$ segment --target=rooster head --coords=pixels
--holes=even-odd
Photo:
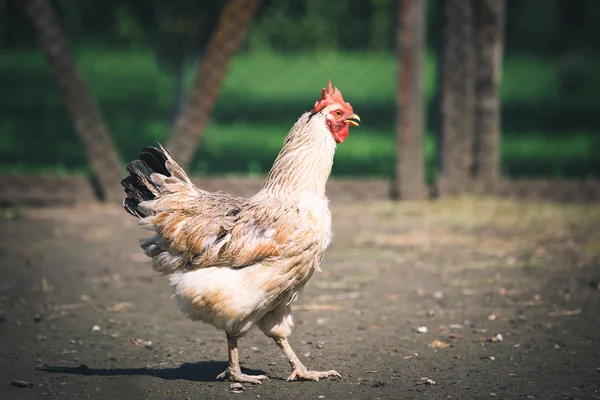
[[[350,103],[345,102],[340,91],[336,88],[332,86],[331,79],[328,82],[328,89],[322,88],[322,98],[316,102],[311,112],[312,114],[321,113],[325,114],[325,123],[328,129],[337,143],[343,142],[349,134],[349,125],[358,126],[360,121],[359,116],[355,114]]]

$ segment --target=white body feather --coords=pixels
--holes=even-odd
[[[191,319],[206,322],[226,332],[234,333],[238,336],[244,335],[252,326],[254,322],[261,319],[264,315],[281,306],[287,306],[296,300],[303,287],[301,286],[292,291],[286,296],[274,303],[273,294],[265,290],[277,269],[257,263],[253,265],[237,269],[225,267],[217,267],[203,268],[186,272],[179,269],[170,275],[170,282],[181,311]],[[303,192],[297,204],[300,216],[298,223],[310,224],[318,233],[315,244],[318,248],[317,252],[322,254],[331,242],[331,214],[328,207],[328,200],[324,197],[315,195],[309,192]],[[219,307],[199,307],[202,297],[212,296],[214,292],[219,292],[219,298],[223,300]],[[320,270],[319,261],[315,261],[311,267],[310,276],[316,270]],[[235,310],[237,314],[234,318],[225,310]],[[269,237],[276,233],[269,229],[264,234]],[[310,221],[306,216],[312,215]]]

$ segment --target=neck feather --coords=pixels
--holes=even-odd
[[[273,195],[290,196],[299,195],[305,191],[320,196],[325,196],[325,187],[332,167],[336,144],[325,124],[324,115],[320,113],[313,115],[305,112],[299,119],[285,138],[284,146],[276,159],[263,187],[263,191]]]

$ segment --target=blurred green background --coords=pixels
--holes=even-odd
[[[338,149],[333,171],[334,176],[390,177],[394,174],[396,63],[394,52],[395,0],[294,2],[274,0],[264,2],[241,51],[234,58],[213,114],[191,167],[193,173],[209,175],[263,175],[269,170],[287,132],[299,116],[311,107],[330,78],[364,121]],[[583,178],[600,177],[600,56],[596,38],[600,37],[600,2],[589,0],[507,0],[504,68],[502,89],[502,171],[506,177]],[[177,106],[191,85],[209,35],[215,25],[221,2],[175,1],[167,5],[148,1],[63,0],[54,2],[82,74],[100,106],[124,162],[135,157],[141,146],[166,141]],[[20,172],[85,173],[89,171],[83,148],[76,135],[59,92],[18,1],[0,0],[0,171]],[[425,87],[428,106],[426,151],[429,181],[434,177],[435,141],[436,50],[438,33],[437,2],[428,1],[428,49]],[[174,31],[168,21],[175,21],[188,28]]]

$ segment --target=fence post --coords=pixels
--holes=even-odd
[[[48,0],[24,0],[26,13],[31,20],[36,31],[41,45],[45,52],[51,69],[56,79],[71,117],[74,121],[76,131],[83,143],[96,180],[99,185],[100,195],[103,200],[110,201],[116,201],[122,198],[120,182],[123,175],[122,166],[100,111],[78,70],[66,39],[63,33],[57,16]]]
[[[230,0],[225,7],[219,18],[219,23],[208,44],[206,54],[200,67],[193,87],[176,121],[167,143],[167,147],[174,155],[180,164],[185,167],[190,163],[218,96],[220,87],[225,76],[231,59],[242,44],[249,26],[259,6],[260,0]]]
[[[423,80],[425,37],[425,12],[426,2],[422,0],[398,0],[398,15],[396,41],[398,74],[396,108],[396,174],[395,193],[400,200],[417,200],[426,198],[424,150],[423,144],[424,136],[424,109]]]

